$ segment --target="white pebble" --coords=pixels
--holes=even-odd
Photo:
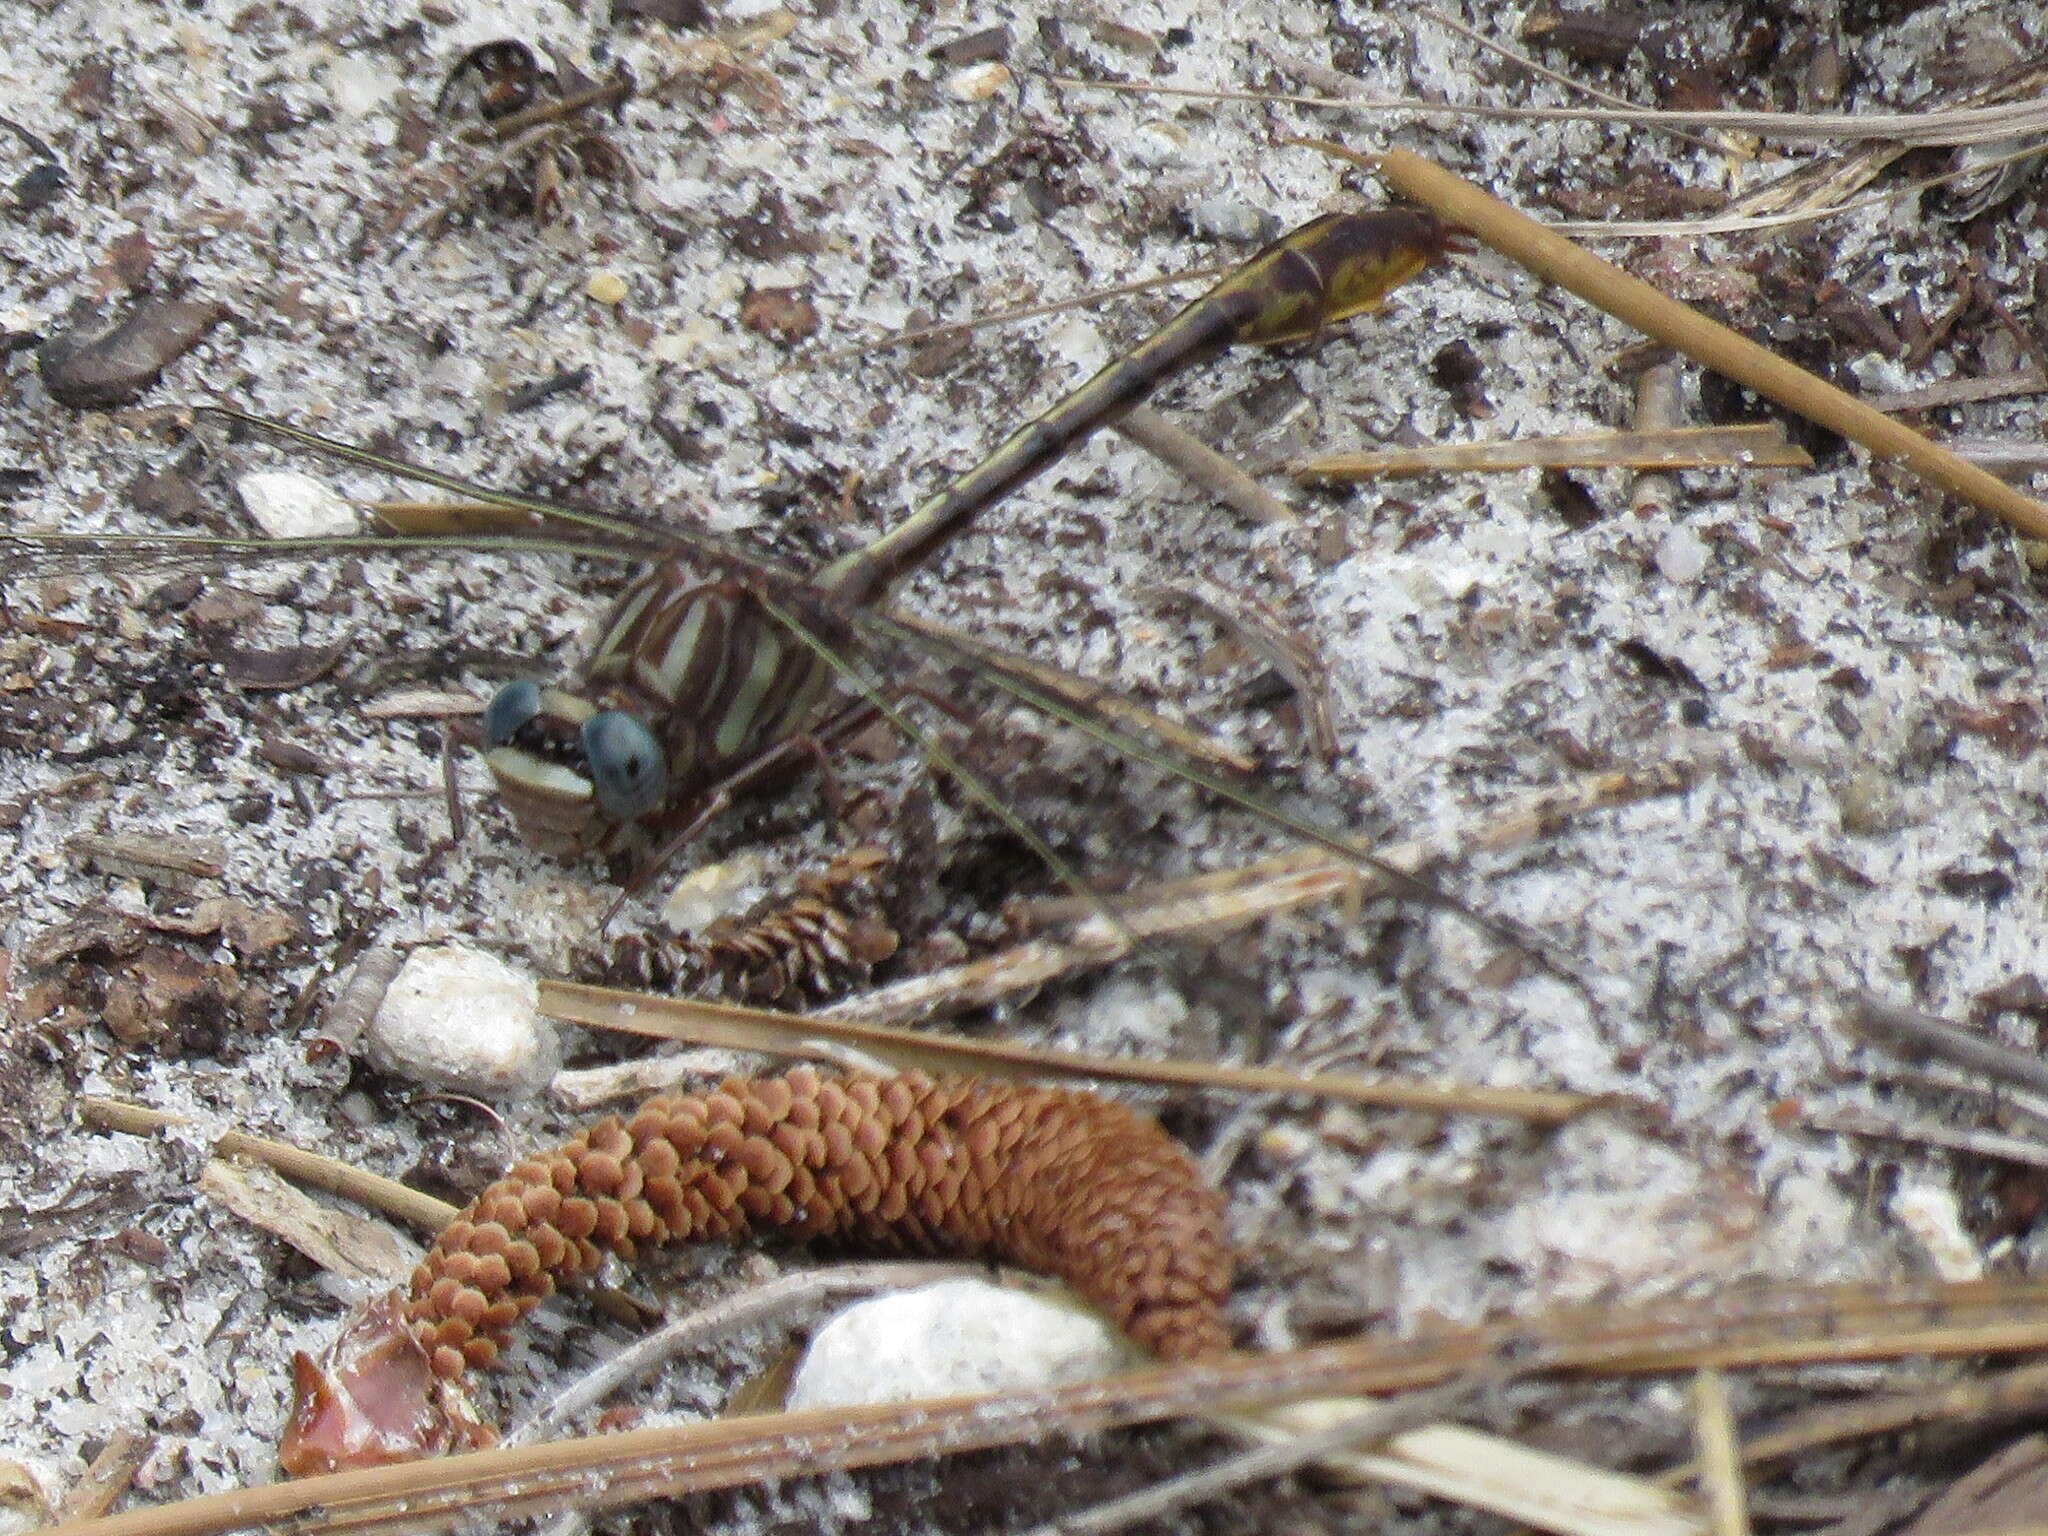
[[[325,71],[325,83],[336,110],[345,117],[359,117],[378,110],[396,94],[402,83],[398,76],[362,54],[344,54],[332,60]]]
[[[1086,1041],[1095,1049],[1130,1049],[1169,1054],[1185,1028],[1189,1016],[1187,1004],[1178,993],[1138,980],[1116,980],[1099,988],[1086,1007]]]
[[[1964,1227],[1958,1203],[1951,1189],[1931,1183],[1903,1183],[1888,1200],[1890,1214],[1922,1248],[1942,1280],[1952,1282],[1976,1281],[1984,1278],[1984,1265],[1977,1246]]]
[[[1292,1165],[1306,1159],[1317,1147],[1317,1138],[1305,1128],[1291,1123],[1282,1123],[1270,1127],[1258,1135],[1256,1144],[1261,1154],[1271,1162],[1280,1166]]]
[[[560,1064],[554,1028],[538,1011],[534,978],[483,952],[456,946],[417,949],[405,961],[364,1035],[367,1055],[381,1069],[430,1085],[491,1100],[529,1097],[544,1088]]]
[[[986,61],[957,70],[947,82],[948,92],[958,101],[969,103],[985,101],[1012,83],[1013,76],[1007,67],[999,61]]]
[[[1163,166],[1179,163],[1189,154],[1190,138],[1189,132],[1178,124],[1164,120],[1151,120],[1142,124],[1121,139],[1121,148],[1124,155],[1139,164],[1149,166]]]
[[[438,394],[469,400],[485,395],[492,382],[484,366],[475,358],[459,352],[448,352],[428,366],[420,376],[420,384]]]
[[[745,853],[730,859],[694,868],[679,879],[662,906],[662,921],[673,932],[695,936],[717,919],[735,913],[761,881],[765,861],[757,854]]]
[[[1270,212],[1230,196],[1211,196],[1196,202],[1188,211],[1188,223],[1193,232],[1209,239],[1246,244],[1269,241],[1277,231],[1277,220]]]
[[[1707,545],[1688,527],[1681,526],[1670,529],[1659,542],[1655,554],[1657,567],[1666,580],[1676,584],[1688,584],[1698,579],[1705,568],[1708,556]]]
[[[1091,1379],[1129,1368],[1140,1357],[1114,1325],[1073,1299],[1000,1286],[979,1278],[961,1278],[854,1304],[816,1333],[793,1377],[786,1402],[791,1409],[890,1402],[957,1394],[1023,1390]]]
[[[241,477],[235,488],[247,511],[267,535],[274,538],[335,536],[361,531],[353,505],[323,482],[299,471],[255,471]]]
[[[1863,394],[1882,394],[1899,392],[1915,387],[1917,381],[1912,373],[1899,361],[1874,352],[1862,354],[1849,360],[1848,369]]]

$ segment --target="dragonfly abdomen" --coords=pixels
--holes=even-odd
[[[1391,291],[1454,250],[1464,248],[1458,233],[1432,213],[1413,209],[1386,209],[1360,213],[1334,213],[1321,216],[1276,240],[1189,309],[1212,306],[1226,313],[1233,343],[1274,346],[1311,338],[1325,328],[1377,308]]]
[[[979,512],[1029,481],[1073,447],[1145,400],[1174,375],[1237,344],[1272,346],[1310,337],[1323,328],[1376,307],[1389,292],[1457,247],[1457,235],[1435,215],[1419,210],[1395,209],[1324,215],[1278,239],[1185,308],[1133,350],[1105,367],[921,506],[911,518],[881,538],[826,568],[816,580],[846,603],[870,602],[955,535]]]

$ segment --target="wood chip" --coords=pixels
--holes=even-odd
[[[133,402],[160,377],[164,369],[190,349],[226,314],[222,306],[210,300],[144,299],[113,326],[92,334],[84,325],[55,334],[42,345],[38,359],[44,386],[55,400],[74,409],[104,409]]]
[[[1437,473],[1494,473],[1531,468],[1627,468],[1639,471],[1711,468],[1811,468],[1812,460],[1805,450],[1788,442],[1777,424],[1592,433],[1509,441],[1446,445],[1322,456],[1288,465],[1296,480],[1336,483]]]
[[[199,1179],[202,1191],[246,1222],[284,1240],[322,1269],[352,1280],[396,1285],[410,1275],[418,1256],[383,1223],[319,1204],[265,1166],[209,1159]]]

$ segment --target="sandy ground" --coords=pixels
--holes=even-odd
[[[1270,467],[1299,452],[1620,428],[1632,417],[1621,326],[1478,255],[1404,288],[1384,314],[1315,345],[1205,369],[1162,403],[1296,505],[1302,528],[1249,528],[1121,439],[1102,440],[990,515],[906,591],[907,604],[1102,678],[1267,754],[1288,802],[1367,836],[1450,835],[1540,789],[1667,758],[1706,766],[1695,790],[1596,816],[1444,878],[1576,955],[1586,986],[1495,962],[1495,945],[1449,916],[1387,905],[1313,915],[1055,992],[978,1027],[1098,1049],[1344,1065],[1639,1096],[1663,1114],[1595,1118],[1561,1133],[1220,1099],[1173,1103],[1167,1120],[1220,1165],[1249,1260],[1235,1315],[1256,1343],[1740,1281],[2024,1269],[2037,1259],[2030,1180],[1991,1162],[1814,1132],[1810,1116],[1853,1106],[1976,1126],[1983,1102],[1891,1082],[1838,1018],[1859,990],[1945,1012],[2031,1050],[2043,1015],[2039,587],[2008,534],[1833,442],[1810,471],[1689,473],[1641,516],[1619,472],[1424,479],[1346,493],[1292,490]],[[1236,8],[1144,1],[1032,11],[850,0],[717,16],[775,40],[720,58],[698,33],[562,5],[253,4],[169,10],[39,0],[0,8],[0,101],[56,154],[70,185],[41,207],[0,209],[0,460],[10,529],[241,528],[236,482],[290,455],[168,425],[147,407],[217,396],[499,483],[754,531],[787,561],[813,562],[879,529],[1171,309],[1158,295],[801,371],[805,353],[1246,255],[1259,240],[1365,189],[1285,134],[1410,144],[1540,215],[1668,216],[1784,170],[1776,155],[1590,125],[1365,121],[1293,107],[1060,89],[1048,74],[1319,92],[1337,70],[1368,92],[1535,105],[1564,99],[1419,10],[1280,0]],[[0,649],[1,908],[14,971],[0,1078],[0,1453],[59,1494],[117,1429],[155,1435],[138,1498],[267,1480],[291,1349],[325,1337],[346,1290],[194,1190],[202,1141],[111,1139],[79,1128],[74,1097],[100,1091],[294,1140],[456,1194],[569,1120],[544,1099],[485,1111],[308,1053],[323,994],[295,1003],[349,945],[462,935],[554,972],[592,973],[595,923],[616,887],[522,850],[460,753],[467,827],[448,847],[439,719],[405,707],[419,688],[470,694],[569,659],[620,578],[613,568],[471,555],[362,558],[202,573],[17,561]],[[2038,184],[1962,226],[1915,197],[1787,234],[1614,246],[1672,287],[1873,393],[2038,366],[2044,224]],[[589,77],[673,83],[593,120],[629,179],[572,179],[551,225],[487,190],[441,220],[433,97],[466,47],[519,37]],[[993,717],[1019,812],[1101,884],[1232,863],[1276,841],[1257,826],[1024,719]],[[1619,69],[1550,57],[1633,99],[1825,105],[1818,11],[1715,3]],[[1888,111],[1993,73],[2041,47],[2038,4],[1848,6],[1838,33],[1842,105]],[[983,940],[1004,897],[1055,882],[947,792],[881,762],[850,770],[918,851],[910,925]],[[38,382],[37,341],[151,296],[214,300],[225,315],[133,408],[69,410]],[[1191,590],[1263,603],[1326,668],[1337,758],[1308,764],[1288,716],[1246,696],[1259,666],[1183,597]],[[766,846],[773,871],[838,846],[807,789],[722,827],[704,858]],[[886,1481],[698,1511],[719,1530],[888,1518]],[[93,861],[82,836],[154,834],[216,862],[198,877]],[[1937,433],[2038,440],[2036,399],[1936,412]],[[1653,1458],[1684,1438],[1676,1396],[1633,1402],[1625,1455]],[[743,1341],[675,1386],[676,1405],[707,1408],[768,1349]],[[1523,1432],[1597,1446],[1613,1402]],[[601,1345],[570,1310],[538,1372]],[[1064,1505],[993,1511],[965,1503],[953,1528],[1005,1528]],[[957,63],[934,48],[1003,24],[1008,46]],[[507,395],[573,369],[582,382],[511,414]],[[1718,420],[1731,401],[1684,376],[1687,419]],[[1288,1502],[1302,1530],[1342,1519],[1337,1503]],[[353,495],[381,490],[370,477],[297,463]],[[108,988],[131,999],[120,1036],[97,1018]],[[105,936],[146,915],[141,956]],[[10,182],[35,158],[0,142]]]

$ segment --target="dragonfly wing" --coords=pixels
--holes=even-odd
[[[949,658],[1001,686],[1000,677],[1010,677],[1059,699],[1076,712],[1091,714],[1114,726],[1141,733],[1190,758],[1225,772],[1250,775],[1258,765],[1250,756],[1101,683],[918,616],[892,610],[876,617],[880,623],[914,635],[925,653]]]
[[[1260,821],[1315,845],[1373,874],[1391,894],[1455,912],[1502,942],[1556,964],[1539,938],[1517,923],[1481,912],[1427,879],[1390,864],[1354,838],[1293,811],[1245,781],[1236,773],[1188,756],[1158,738],[1138,734],[1128,718],[1113,718],[1030,675],[1033,669],[987,667],[976,653],[982,643],[970,641],[958,649],[964,637],[876,609],[862,615],[862,626],[890,633],[929,652],[947,652],[976,665],[980,676],[1013,697],[1127,757],[1149,763],[1238,807]]]
[[[682,550],[706,567],[743,579],[794,580],[794,574],[757,549],[702,527],[684,526],[641,514],[589,508],[553,499],[498,489],[227,405],[195,406],[195,414],[223,420],[338,461],[375,471],[397,481],[428,486],[461,498],[458,503],[391,502],[372,504],[380,517],[407,534],[428,534],[464,547],[533,547],[606,558],[650,561]]]
[[[403,482],[428,486],[462,498],[455,502],[387,501],[369,505],[390,532],[278,538],[201,534],[0,533],[0,548],[10,556],[9,566],[30,566],[55,556],[70,565],[188,567],[257,560],[318,558],[347,553],[439,552],[469,549],[508,553],[536,552],[642,564],[685,552],[695,564],[744,580],[787,583],[795,579],[788,571],[749,546],[701,528],[679,526],[642,515],[595,510],[522,493],[503,491],[227,405],[189,407],[192,415],[220,420]]]
[[[386,554],[413,550],[444,554],[461,550],[513,553],[553,553],[611,560],[633,560],[641,557],[610,545],[522,535],[453,536],[374,533],[277,538],[200,534],[148,534],[0,531],[0,550],[6,553],[10,571],[61,563],[64,567],[181,569],[270,560],[317,559],[343,554]]]

